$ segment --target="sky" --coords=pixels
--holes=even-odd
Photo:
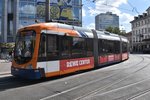
[[[149,6],[150,8],[150,0],[94,0],[96,2],[93,2],[93,0],[86,0],[82,0],[83,5],[82,12],[82,22],[83,27],[89,28],[91,29],[95,29],[95,16],[101,13],[112,12],[113,14],[117,14],[119,17],[119,24],[120,30],[126,30],[126,32],[130,32],[131,30],[131,23],[130,23],[134,18],[134,16],[143,15],[141,14],[145,13],[148,8]]]

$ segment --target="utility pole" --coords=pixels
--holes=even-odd
[[[46,0],[45,5],[45,22],[49,22],[50,20],[50,0]]]

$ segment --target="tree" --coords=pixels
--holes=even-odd
[[[120,34],[121,33],[119,28],[118,27],[114,27],[113,29],[113,33],[118,34]]]
[[[126,33],[122,31],[117,27],[112,27],[110,26],[105,29],[105,30],[111,33],[122,35]]]
[[[111,33],[113,32],[113,27],[110,26],[105,29],[105,30]]]

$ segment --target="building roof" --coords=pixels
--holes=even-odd
[[[136,21],[138,21],[142,19],[147,18],[148,14],[149,13],[143,13],[142,15],[134,16],[134,20],[133,20],[129,23],[132,23]],[[146,11],[148,12],[150,9],[150,7],[148,7]]]
[[[150,10],[150,7],[148,7],[146,11]]]

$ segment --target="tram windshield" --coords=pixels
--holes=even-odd
[[[21,64],[26,63],[32,59],[33,51],[34,53],[35,41],[35,32],[33,31],[23,31],[19,33],[18,32],[16,39],[15,49],[14,54],[14,60],[17,62],[15,63]]]

